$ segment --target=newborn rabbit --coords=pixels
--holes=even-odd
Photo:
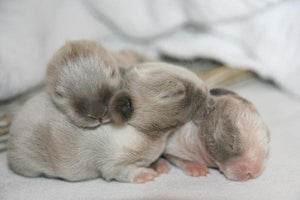
[[[264,165],[268,155],[269,149],[270,136],[269,131],[253,104],[231,91],[224,89],[211,89],[210,96],[203,105],[193,117],[194,118],[170,136],[164,154],[166,158],[184,171],[187,175],[194,176],[205,176],[208,172],[207,166],[217,168],[229,179],[242,181],[259,176],[264,169]]]
[[[12,123],[8,145],[8,162],[12,170],[24,176],[35,177],[43,175],[49,177],[56,177],[71,181],[77,181],[95,178],[100,176],[108,180],[117,180],[123,182],[143,183],[154,179],[159,174],[148,166],[157,160],[164,150],[167,138],[169,134],[191,119],[194,112],[206,100],[207,89],[204,83],[193,73],[180,67],[161,63],[149,63],[132,69],[124,75],[124,89],[116,92],[109,101],[108,112],[115,116],[114,121],[126,119],[127,123],[121,126],[113,123],[105,124],[93,129],[86,129],[80,128],[68,120],[68,116],[55,107],[57,103],[51,101],[48,93],[44,92],[30,99],[19,112]],[[84,81],[80,80],[79,84],[89,84]],[[58,94],[50,94],[60,96],[62,88]],[[85,87],[79,85],[75,87]]]
[[[116,91],[120,90],[121,84],[121,78],[119,68],[115,59],[98,43],[94,41],[84,40],[79,40],[77,41],[69,41],[60,49],[55,54],[49,63],[47,69],[47,73],[46,77],[48,90],[52,101],[62,113],[66,115],[71,122],[80,127],[85,128],[91,128],[96,127],[111,120],[107,107],[110,99]]]

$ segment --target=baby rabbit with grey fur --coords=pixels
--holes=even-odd
[[[48,64],[46,80],[47,78],[47,88],[52,101],[62,113],[66,115],[69,120],[76,125],[83,128],[91,128],[96,127],[103,123],[109,122],[111,118],[107,108],[110,99],[115,92],[119,90],[122,84],[119,67],[117,65],[117,61],[98,43],[94,41],[84,40],[80,40],[76,41],[69,41],[60,49],[55,54]]]
[[[115,180],[127,182],[143,183],[154,179],[159,174],[148,166],[157,160],[164,150],[167,138],[169,134],[191,119],[194,112],[206,99],[207,89],[203,82],[193,73],[180,67],[161,63],[149,63],[132,69],[124,75],[124,88],[114,93],[110,99],[107,112],[120,117],[114,121],[127,121],[125,125],[105,124],[93,129],[86,129],[78,127],[76,122],[81,122],[81,115],[79,121],[77,114],[73,116],[61,111],[57,108],[65,102],[61,99],[53,103],[48,93],[44,92],[29,100],[18,113],[12,124],[8,146],[8,161],[12,170],[19,174],[30,177],[34,177],[43,175],[49,177],[56,177],[71,181],[77,181],[95,178],[100,176],[108,180]],[[56,99],[69,97],[64,88],[56,87],[58,93],[51,93]],[[74,88],[84,88],[89,82],[78,75],[80,82],[69,82],[65,85],[78,83]],[[108,75],[113,76],[113,71],[109,70]],[[69,107],[67,113],[73,108]],[[71,93],[70,96],[78,94]]]

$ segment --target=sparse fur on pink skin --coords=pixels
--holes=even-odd
[[[208,168],[206,166],[196,163],[194,163],[190,162],[192,163],[187,163],[183,170],[184,170],[184,173],[190,176],[198,177],[203,176],[207,176],[207,174],[209,174]]]
[[[205,147],[202,142],[197,136],[198,129],[196,125],[191,121],[187,123],[173,134],[169,137],[167,145],[165,149],[164,154],[168,159],[168,156],[173,155],[177,157],[190,163],[197,163],[204,166],[211,167],[218,167],[211,156],[206,152]],[[184,167],[179,167],[182,168]]]
[[[152,164],[153,169],[158,173],[161,174],[167,174],[169,172],[170,168],[169,162],[164,159],[160,158],[156,161],[156,162]]]
[[[168,141],[167,146],[164,152],[165,155],[174,155],[184,160],[187,160],[195,162],[206,165],[207,166],[212,166],[206,157],[209,156],[205,151],[205,147],[203,146],[201,141],[197,138],[197,126],[191,121],[187,123],[173,134],[169,137]]]
[[[242,181],[259,176],[262,172],[264,168],[265,162],[268,156],[270,137],[269,131],[256,109],[250,102],[231,91],[223,89],[214,89],[211,97],[215,103],[207,102],[209,107],[208,111],[204,106],[200,112],[195,116],[196,122],[191,121],[185,124],[182,128],[178,130],[169,138],[167,146],[164,153],[167,158],[175,165],[184,170],[186,163],[197,163],[209,167],[217,167],[228,179]],[[221,148],[216,148],[216,146],[225,146]],[[239,145],[237,146],[227,146],[225,145]],[[213,110],[210,106],[214,105]],[[225,121],[221,120],[228,119]]]
[[[270,139],[269,134],[269,130],[261,119],[256,109],[246,107],[243,111],[239,113],[237,119],[241,119],[236,122],[236,124],[239,128],[243,134],[241,136],[243,142],[244,140],[244,152],[239,157],[233,158],[228,161],[221,166],[223,172],[227,178],[234,180],[242,181],[257,177],[261,174],[265,166],[265,162],[269,152],[269,145]]]
[[[229,161],[223,166],[226,166],[222,169],[227,178],[233,180],[244,181],[259,176],[262,172],[264,168],[264,164],[265,160],[261,155],[261,153],[265,153],[260,151],[254,152],[250,150],[245,152],[242,156],[235,158],[234,158]]]
[[[152,169],[145,168],[145,170],[141,173],[136,176],[133,181],[135,183],[140,184],[145,183],[150,181],[154,181],[154,180],[158,175],[159,177],[159,173],[158,173]]]

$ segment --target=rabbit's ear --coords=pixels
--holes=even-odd
[[[128,91],[126,90],[120,90],[114,95],[110,101],[109,106],[109,112],[110,116],[114,123],[121,125],[129,121],[134,111],[132,103],[132,99]]]
[[[222,88],[214,88],[210,90],[210,94],[215,96],[228,95],[237,95],[236,93],[230,90]]]
[[[209,114],[215,110],[216,103],[214,99],[212,98],[208,98],[205,103],[205,105],[206,113]]]
[[[216,107],[216,103],[214,99],[210,97],[208,97],[202,105],[203,106],[200,106],[193,116],[193,122],[198,125],[204,120],[206,120],[209,115],[214,111]]]

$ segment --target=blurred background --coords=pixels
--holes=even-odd
[[[300,58],[298,54],[300,49],[300,2],[295,0],[173,0],[57,0],[12,0],[0,2],[0,100],[6,100],[22,93],[35,86],[42,81],[47,62],[53,54],[66,40],[79,39],[90,39],[100,41],[108,50],[115,51],[126,48],[132,48],[138,50],[148,56],[157,58],[162,57],[180,61],[190,62],[201,59],[212,60],[227,66],[242,69],[250,69],[263,78],[272,80],[281,88],[296,96],[300,97],[300,82],[298,78],[300,74]]]

